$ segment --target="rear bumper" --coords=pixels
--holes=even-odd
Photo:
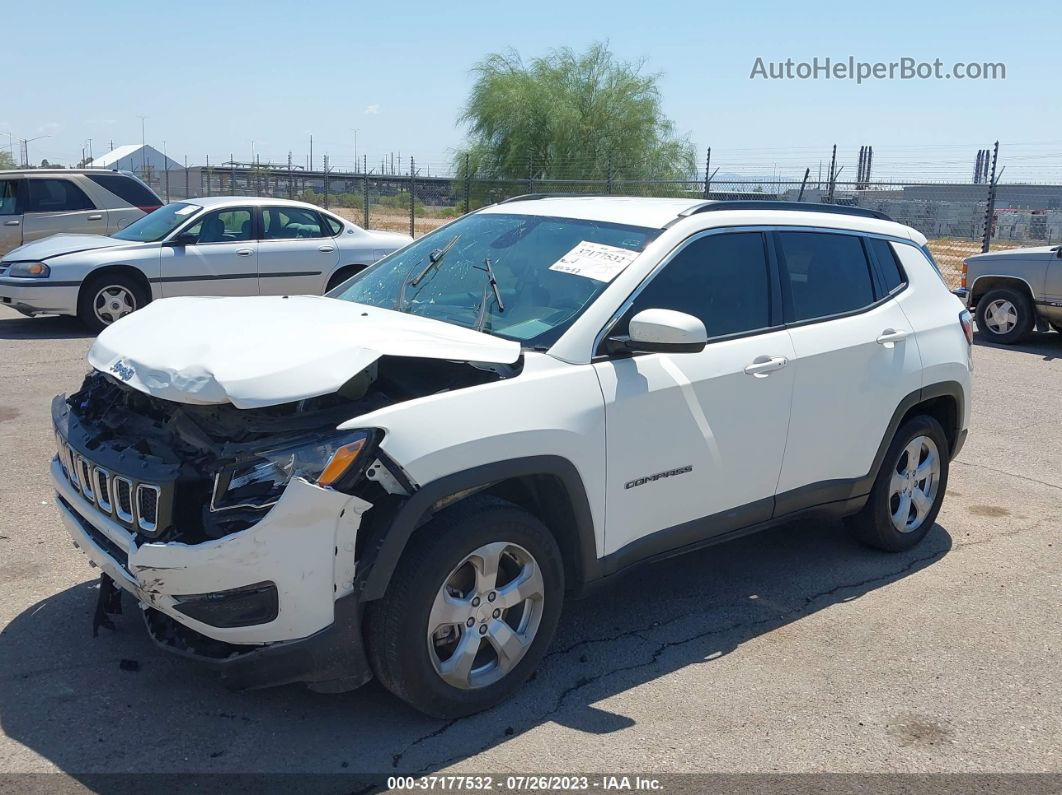
[[[76,544],[94,564],[140,604],[151,636],[161,648],[198,660],[220,671],[225,682],[236,688],[262,687],[293,682],[329,682],[330,689],[351,689],[371,676],[362,645],[360,609],[353,591],[355,541],[362,514],[370,505],[356,498],[297,480],[291,482],[281,499],[260,522],[237,534],[198,544],[145,542],[99,509],[71,485],[57,459],[50,467],[61,519]],[[245,626],[211,626],[180,611],[182,595],[220,595],[264,580],[276,585],[278,609],[271,620]]]
[[[32,279],[0,278],[0,305],[11,307],[26,315],[45,314],[57,314],[76,315],[79,289],[80,284],[66,282],[58,283]]]

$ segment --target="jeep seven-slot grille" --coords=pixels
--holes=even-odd
[[[155,484],[135,481],[99,466],[76,451],[60,434],[56,433],[59,461],[64,474],[70,484],[88,501],[94,504],[101,513],[115,518],[121,523],[141,531],[148,535],[154,535],[159,531],[158,520],[161,488]]]

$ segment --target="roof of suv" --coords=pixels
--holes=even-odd
[[[912,228],[896,222],[881,214],[864,208],[808,203],[800,205],[790,202],[768,200],[754,201],[707,201],[701,198],[651,198],[641,197],[529,195],[512,199],[484,208],[480,212],[550,216],[664,229],[685,217],[711,211],[711,216],[719,216],[719,226],[738,224],[760,225],[784,222],[791,225],[847,229],[891,235],[915,240],[920,244],[925,242],[924,237]]]
[[[22,168],[16,169],[0,170],[0,176],[34,176],[57,175],[71,176],[82,175],[117,175],[135,177],[130,172],[103,168],[87,169],[65,168]]]

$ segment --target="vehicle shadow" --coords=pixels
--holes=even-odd
[[[1033,332],[1020,343],[1012,345],[1004,345],[986,340],[982,335],[975,335],[975,346],[1004,350],[1010,350],[1041,355],[1044,361],[1051,361],[1062,357],[1062,333],[1054,332]]]
[[[48,316],[31,318],[20,315],[3,313],[0,317],[0,340],[35,339],[45,340],[91,338],[95,335],[84,327],[77,319],[69,316]]]
[[[191,775],[294,773],[327,775],[328,789],[360,789],[366,781],[384,784],[388,775],[432,772],[469,758],[549,721],[597,736],[638,727],[632,718],[595,706],[610,697],[694,665],[709,665],[752,639],[915,574],[944,557],[953,546],[950,534],[937,524],[917,549],[893,556],[856,545],[836,521],[806,520],[633,571],[620,584],[566,606],[561,628],[537,675],[511,700],[485,713],[450,722],[422,717],[373,683],[356,692],[339,695],[314,694],[299,686],[240,693],[225,691],[211,673],[153,647],[130,600],[115,632],[91,638],[90,622],[96,591],[89,581],[47,598],[21,613],[0,634],[0,725],[7,736],[92,788],[99,774],[146,772]],[[709,687],[687,696],[713,703],[728,696]],[[549,764],[536,755],[527,764],[538,772]]]

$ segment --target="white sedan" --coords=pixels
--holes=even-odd
[[[92,330],[99,330],[155,299],[173,296],[323,294],[378,259],[412,242],[408,235],[367,230],[315,206],[299,202],[267,198],[221,197],[196,199],[168,204],[110,236],[61,234],[26,244],[9,252],[0,263],[0,303],[30,316],[42,314],[76,315]]]

